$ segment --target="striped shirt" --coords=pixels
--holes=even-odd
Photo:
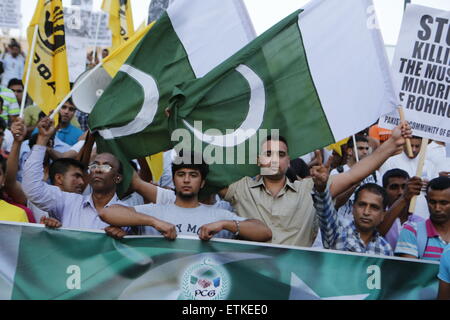
[[[421,259],[439,261],[442,255],[444,249],[447,244],[447,242],[443,240],[437,232],[430,219],[417,223],[406,223],[401,231],[395,251],[395,255],[404,254],[410,255]],[[423,254],[419,254],[417,235],[418,225],[420,224],[425,224],[427,235],[425,247]]]
[[[314,203],[319,220],[319,224],[322,237],[323,247],[327,249],[331,249],[361,253],[391,256],[393,255],[393,250],[387,241],[375,230],[374,230],[372,238],[367,245],[365,243],[361,238],[354,221],[347,223],[343,222],[338,218],[338,214],[333,204],[329,188],[328,186],[322,194],[314,190],[312,195]]]
[[[443,281],[447,283],[450,283],[450,245],[447,245],[441,258],[439,271],[438,278]]]
[[[20,107],[19,106],[15,95],[13,91],[5,87],[1,86],[0,87],[0,95],[3,99],[4,100],[2,112],[0,115],[7,123],[8,119],[8,115],[19,115],[20,111]]]

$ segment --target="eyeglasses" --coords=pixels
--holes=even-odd
[[[100,165],[95,163],[88,166],[88,172],[89,174],[94,171],[99,170],[103,173],[107,173],[111,171],[112,167],[111,165],[107,164]]]
[[[19,89],[11,89],[13,92],[18,93],[23,93],[23,90]]]

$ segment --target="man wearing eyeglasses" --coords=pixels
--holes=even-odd
[[[45,224],[49,227],[59,227],[89,229],[103,229],[109,225],[102,221],[98,215],[98,210],[115,204],[126,205],[119,200],[116,194],[116,187],[122,180],[122,167],[120,162],[112,154],[106,153],[98,154],[88,168],[88,182],[92,189],[92,193],[88,195],[82,195],[75,193],[62,192],[58,187],[46,184],[43,180],[43,170],[42,165],[45,155],[48,141],[55,134],[55,128],[52,120],[47,117],[38,123],[39,134],[37,140],[25,165],[22,186],[25,194],[28,199],[41,210],[48,212],[51,218],[45,218],[40,222]]]

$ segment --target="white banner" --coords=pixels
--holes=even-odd
[[[112,42],[112,36],[108,26],[109,18],[109,14],[101,11],[97,12],[93,12],[72,7],[73,8],[64,8],[66,36],[79,37],[85,38],[89,46],[104,47],[110,47]]]
[[[405,112],[405,117],[412,127],[414,135],[445,142],[450,142],[450,15],[450,11],[444,11],[417,5],[408,5],[404,16],[399,39],[393,63],[394,81],[397,86],[401,103]],[[382,117],[379,123],[380,127],[390,129],[399,123],[398,115],[394,113]]]
[[[73,82],[86,70],[86,59],[88,47],[110,47],[112,39],[108,24],[109,16],[107,13],[99,12],[92,12],[73,7],[70,8],[64,8],[65,22],[66,40],[68,59],[70,81]]]
[[[7,0],[0,0],[0,28],[15,28],[20,29],[21,12],[20,14],[21,6],[21,0],[13,0],[15,1]]]
[[[92,11],[93,7],[93,0],[71,0],[71,5],[73,6],[77,6],[81,7],[81,9],[89,11]]]
[[[109,14],[102,11],[97,12],[92,12],[90,17],[89,28],[89,40],[88,44],[91,46],[102,47],[112,47],[112,35],[108,25],[109,21]],[[100,18],[100,23],[98,22]]]
[[[83,11],[76,8],[64,8],[64,14],[66,37],[67,55],[69,71],[69,78],[70,82],[74,82],[80,74],[84,72],[86,68],[86,60],[89,32],[88,25],[90,17],[90,13],[87,11]]]

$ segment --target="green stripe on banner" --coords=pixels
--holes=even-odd
[[[12,299],[183,299],[231,299],[236,300],[319,299],[434,299],[437,294],[437,280],[439,264],[357,254],[312,250],[227,240],[220,240],[207,242],[185,237],[170,241],[157,237],[137,237],[117,241],[101,233],[64,230],[53,230],[25,225],[12,227],[19,231],[23,229]],[[4,237],[2,231],[9,226],[0,223],[0,237]],[[6,259],[2,249],[0,259]]]

